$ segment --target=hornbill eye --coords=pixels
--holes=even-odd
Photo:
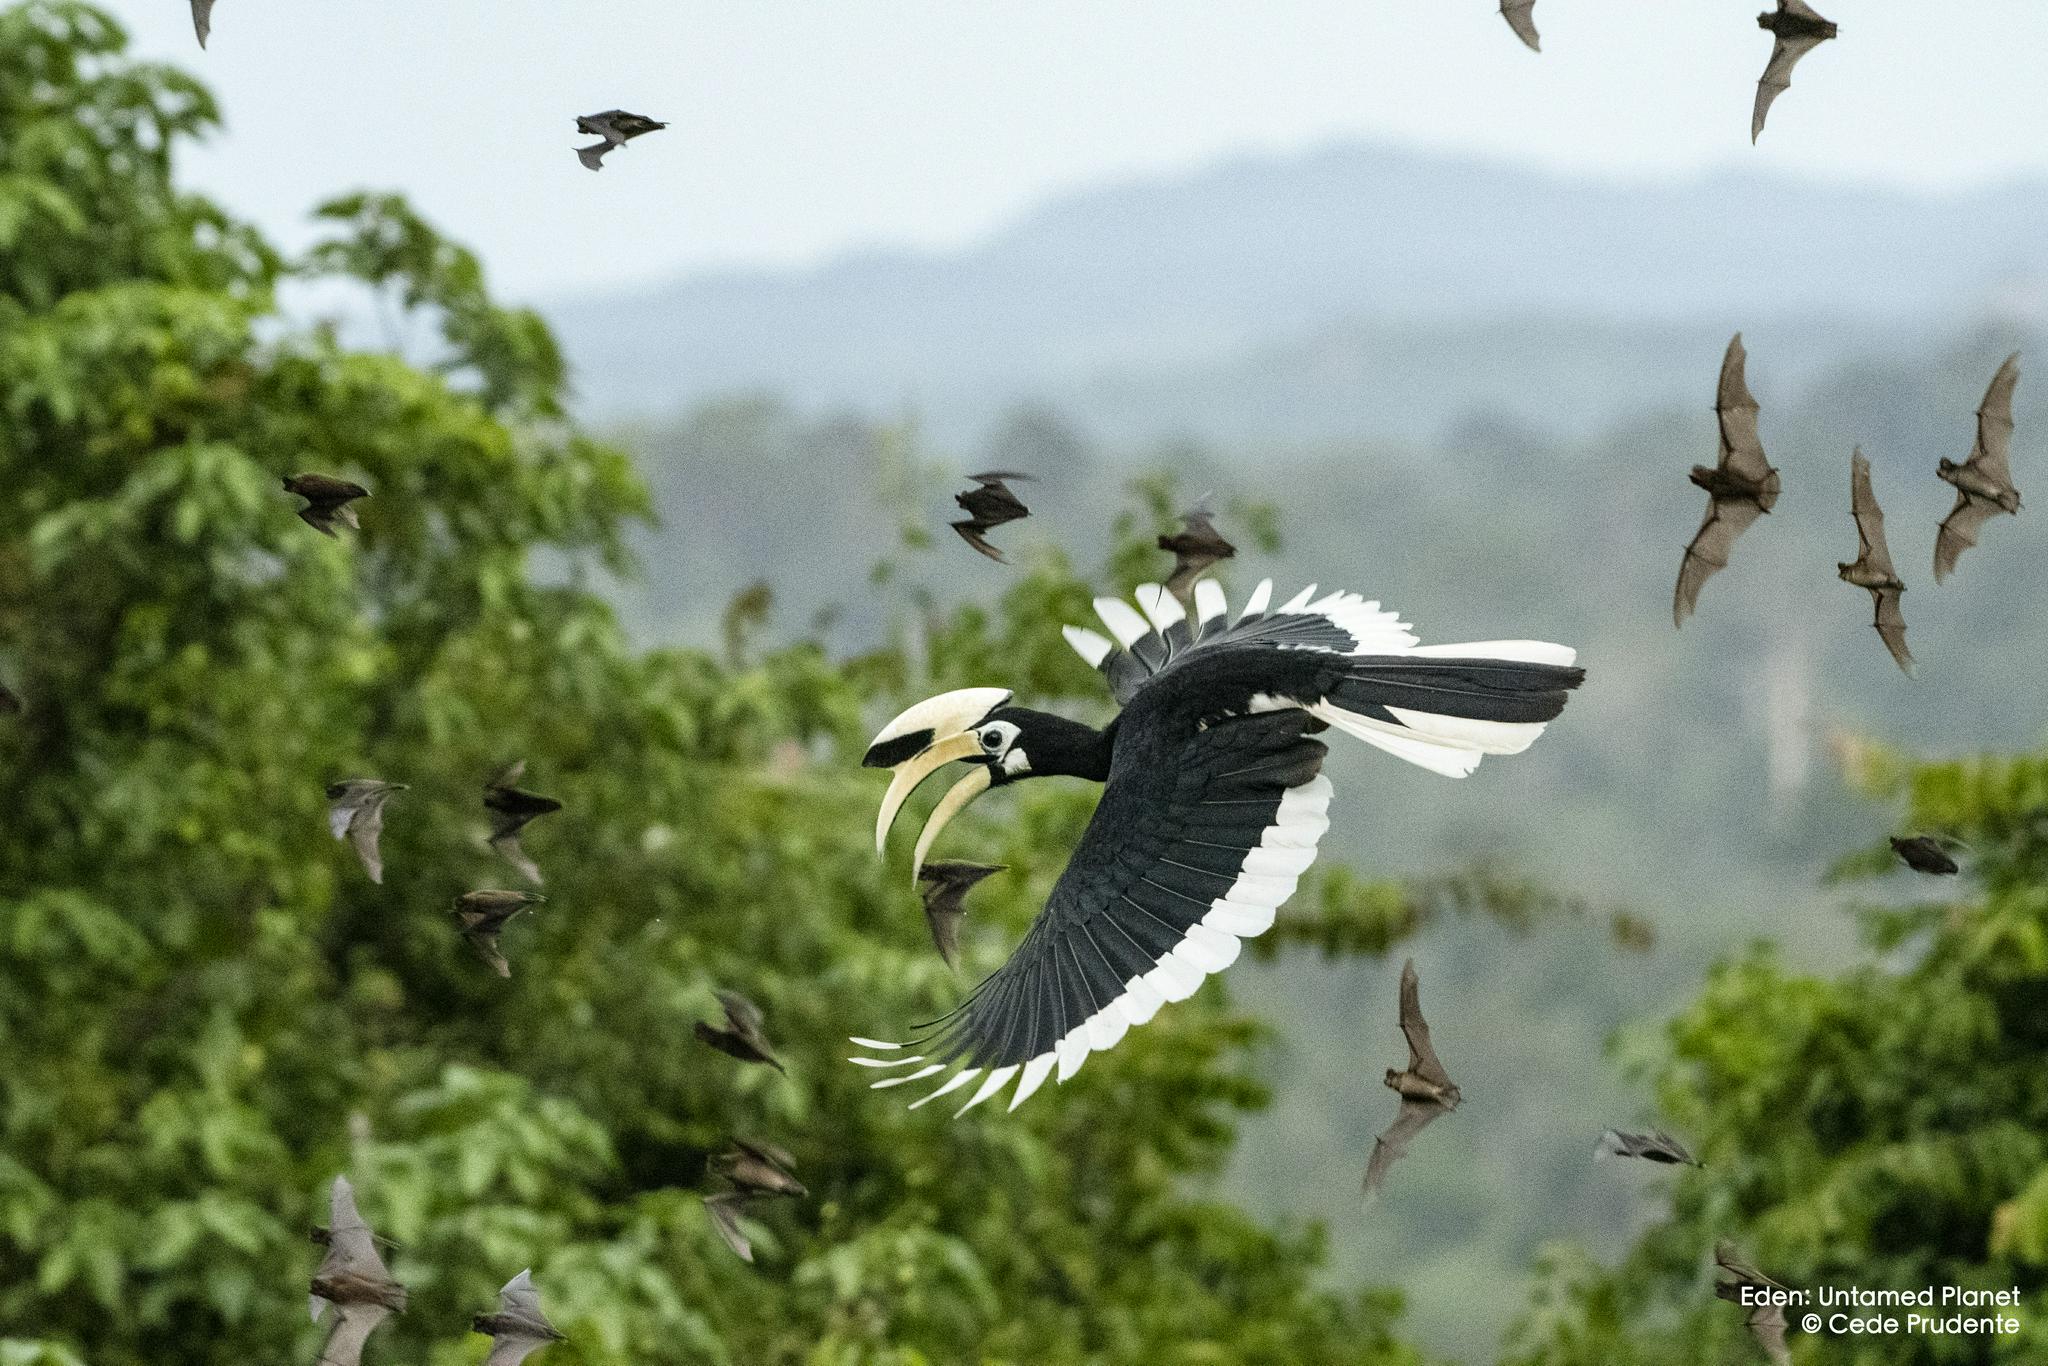
[[[1003,734],[1000,728],[995,726],[990,726],[982,731],[980,735],[980,742],[983,749],[987,752],[993,754],[999,751],[1003,744]]]

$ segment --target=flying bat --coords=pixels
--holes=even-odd
[[[315,473],[306,473],[288,477],[282,481],[285,491],[307,500],[307,504],[296,513],[306,524],[331,537],[339,537],[334,527],[337,522],[359,531],[360,525],[356,512],[349,503],[369,496],[369,490],[355,483]]]
[[[591,171],[600,171],[606,155],[631,140],[649,133],[665,129],[668,125],[642,115],[614,109],[587,116],[579,116],[576,121],[577,132],[602,138],[602,142],[577,150],[578,160]]]
[[[764,1063],[786,1073],[764,1032],[764,1018],[758,1007],[737,992],[720,990],[716,993],[724,1012],[727,1028],[721,1029],[701,1020],[695,1024],[695,1036],[705,1044],[742,1061]]]
[[[328,1303],[334,1305],[338,1313],[318,1359],[319,1366],[359,1366],[364,1344],[371,1333],[393,1312],[403,1312],[407,1302],[407,1289],[393,1278],[377,1251],[376,1240],[356,1208],[352,1187],[344,1177],[337,1176],[330,1191],[330,1219],[326,1254],[310,1283],[309,1310],[316,1323]]]
[[[1413,1139],[1435,1119],[1456,1109],[1462,1098],[1458,1087],[1452,1082],[1432,1047],[1429,1029],[1419,1006],[1419,983],[1412,959],[1405,962],[1400,981],[1399,1023],[1409,1047],[1409,1061],[1406,1070],[1387,1069],[1383,1083],[1402,1097],[1395,1122],[1377,1138],[1365,1177],[1364,1190],[1369,1196],[1381,1187],[1389,1167],[1406,1152]]]
[[[1684,556],[1674,595],[1674,625],[1681,625],[1695,610],[1697,597],[1706,580],[1727,565],[1734,542],[1757,518],[1771,511],[1780,495],[1780,473],[1769,464],[1757,434],[1758,404],[1745,382],[1746,351],[1737,332],[1724,354],[1715,403],[1719,432],[1719,461],[1715,467],[1694,466],[1689,480],[1710,495],[1709,509]]]
[[[752,1263],[754,1259],[751,1243],[738,1221],[749,1207],[751,1201],[743,1193],[732,1191],[703,1196],[703,1203],[714,1228],[729,1248],[744,1261]]]
[[[745,1196],[803,1197],[809,1192],[793,1174],[794,1161],[784,1149],[763,1142],[735,1139],[727,1150],[711,1159],[711,1166]]]
[[[381,884],[383,871],[379,846],[384,804],[394,793],[407,790],[407,785],[389,783],[373,779],[349,779],[327,785],[330,830],[335,839],[348,838],[358,854],[372,882]]]
[[[479,890],[466,893],[456,899],[454,911],[464,937],[481,958],[502,977],[511,977],[509,964],[498,945],[498,937],[507,923],[527,907],[546,901],[542,895],[521,891]]]
[[[1500,13],[1512,30],[1531,50],[1540,52],[1540,37],[1533,21],[1533,10],[1536,0],[1500,0]]]
[[[523,1270],[500,1290],[497,1313],[475,1315],[472,1321],[472,1331],[490,1336],[494,1345],[482,1366],[518,1366],[533,1352],[566,1338],[544,1316],[529,1270]]]
[[[485,786],[483,802],[491,817],[490,847],[501,855],[528,880],[537,886],[543,884],[543,878],[536,864],[523,850],[517,835],[526,825],[540,816],[562,810],[562,804],[559,800],[525,791],[514,786],[525,771],[525,760],[515,760],[504,766]]]
[[[2016,514],[2021,508],[2020,494],[2011,479],[2010,447],[2013,430],[2012,399],[2019,376],[2017,351],[2006,359],[1992,379],[1977,413],[1977,437],[1969,459],[1960,464],[1944,458],[1939,461],[1938,476],[1958,488],[1957,502],[1938,530],[1933,574],[1938,585],[1952,572],[1963,550],[1975,545],[1982,526],[1996,514]]]
[[[1823,42],[1838,37],[1838,26],[1821,16],[1801,0],[1777,0],[1777,11],[1760,14],[1757,19],[1758,26],[1774,34],[1773,49],[1765,70],[1758,82],[1752,117],[1752,143],[1756,142],[1764,126],[1769,109],[1778,96],[1790,85],[1792,70],[1801,58]]]
[[[1743,1292],[1761,1290],[1784,1291],[1784,1287],[1741,1259],[1730,1244],[1724,1240],[1716,1245],[1716,1264],[1722,1270],[1728,1272],[1733,1279],[1716,1282],[1715,1293],[1719,1297],[1746,1309],[1746,1323],[1760,1347],[1776,1366],[1789,1366],[1791,1359],[1785,1336],[1788,1325],[1783,1306],[1769,1303],[1744,1303]]]
[[[190,7],[194,27],[200,47],[205,50],[210,34],[211,16],[216,0],[191,0]]]
[[[1910,837],[1889,836],[1889,843],[1899,858],[1913,870],[1926,874],[1951,877],[1959,872],[1959,866],[1937,838],[1924,834]]]
[[[949,968],[957,970],[959,951],[959,924],[965,913],[964,900],[973,887],[992,874],[1005,870],[1005,866],[942,861],[923,864],[917,873],[923,907],[934,945]]]
[[[984,538],[984,533],[1000,525],[1027,518],[1029,509],[1006,485],[1008,480],[1027,481],[1032,476],[1010,472],[986,472],[969,476],[979,487],[954,496],[958,506],[970,515],[967,519],[950,524],[967,544],[986,556],[1000,563],[1007,563],[1006,557]]]
[[[1217,532],[1211,520],[1214,513],[1205,497],[1182,516],[1183,529],[1174,535],[1157,537],[1157,548],[1174,553],[1177,564],[1166,585],[1168,591],[1185,606],[1189,603],[1194,583],[1216,563],[1235,556],[1237,548]]]
[[[1911,675],[1913,660],[1905,640],[1906,627],[1901,610],[1901,600],[1905,587],[1896,574],[1885,540],[1883,515],[1872,490],[1869,464],[1858,448],[1852,456],[1852,511],[1861,544],[1857,561],[1837,565],[1840,579],[1870,591],[1875,602],[1874,627],[1901,669]]]
[[[1610,1129],[1603,1134],[1595,1150],[1596,1159],[1612,1157],[1632,1157],[1659,1164],[1704,1167],[1679,1141],[1660,1131],[1644,1134]]]

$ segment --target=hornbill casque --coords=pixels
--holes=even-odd
[[[1094,604],[1115,642],[1083,627],[1066,627],[1066,640],[1104,675],[1122,712],[1104,729],[1010,704],[1009,689],[962,688],[921,702],[888,723],[865,754],[864,766],[894,770],[876,825],[878,852],[904,800],[930,775],[955,760],[971,767],[935,807],[915,847],[913,876],[946,823],[984,791],[1028,778],[1067,775],[1105,784],[1098,807],[1047,902],[1012,956],[923,1038],[909,1045],[854,1038],[870,1054],[852,1061],[892,1072],[875,1086],[895,1086],[955,1070],[911,1108],[980,1081],[961,1114],[1018,1079],[1012,1110],[1055,1072],[1062,1083],[1086,1060],[1235,960],[1242,940],[1265,932],[1315,856],[1331,793],[1319,732],[1334,728],[1447,777],[1467,776],[1487,754],[1520,753],[1560,711],[1584,676],[1568,646],[1519,640],[1422,647],[1398,614],[1346,591],[1318,597],[1313,586],[1275,610],[1266,580],[1233,620],[1219,585],[1207,579],[1195,584],[1193,617],[1159,584],[1137,590],[1139,610],[1114,597]]]

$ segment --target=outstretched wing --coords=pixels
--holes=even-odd
[[[1775,35],[1773,50],[1765,71],[1759,80],[1752,114],[1752,142],[1756,142],[1765,125],[1768,111],[1778,96],[1789,87],[1793,68],[1802,57],[1827,40],[1818,34]]]
[[[210,22],[215,0],[191,0],[191,13],[196,34],[200,47],[205,50],[210,34]]]
[[[324,1343],[316,1366],[360,1366],[364,1347],[369,1335],[394,1312],[380,1303],[351,1303],[339,1307],[335,1321]]]
[[[383,872],[379,842],[382,825],[383,799],[379,797],[357,807],[348,819],[347,830],[351,843],[361,860],[371,881],[381,885]]]
[[[1869,462],[1858,449],[1852,456],[1852,515],[1858,532],[1860,549],[1857,564],[1866,570],[1885,576],[1895,576],[1895,569],[1887,545],[1884,528],[1884,516],[1873,492]]]
[[[704,1196],[703,1204],[714,1228],[729,1248],[744,1261],[750,1263],[754,1260],[751,1245],[739,1221],[747,1206],[747,1198],[738,1191]]]
[[[1726,349],[1717,387],[1715,408],[1719,427],[1720,467],[1754,481],[1762,481],[1775,472],[1769,463],[1761,443],[1758,428],[1759,404],[1746,384],[1746,350],[1739,332],[1732,337]],[[1772,490],[1762,498],[1766,511],[1775,500],[1776,492]]]
[[[1183,1000],[1236,959],[1242,939],[1264,933],[1310,863],[1326,828],[1330,784],[1319,772],[1326,747],[1306,733],[1317,724],[1306,712],[1290,710],[1231,718],[1162,743],[1165,752],[1119,753],[1097,810],[1044,908],[1012,957],[927,1037],[912,1046],[854,1040],[889,1056],[853,1059],[871,1067],[913,1069],[875,1083],[892,1086],[930,1077],[957,1063],[960,1069],[917,1105],[984,1078],[961,1112],[992,1096],[1022,1071],[1011,1109],[1039,1088],[1057,1065],[1060,1082],[1071,1076],[1091,1052],[1110,1048],[1169,1001]]]
[[[1746,1323],[1756,1341],[1774,1366],[1789,1366],[1792,1360],[1786,1340],[1788,1321],[1783,1307],[1773,1304],[1754,1306],[1747,1316]]]
[[[1400,981],[1400,1026],[1408,1044],[1410,1053],[1408,1070],[1439,1086],[1450,1086],[1450,1078],[1434,1051],[1428,1026],[1422,1014],[1419,1002],[1419,981],[1411,958],[1404,965]]]
[[[1996,503],[1974,497],[1967,493],[1959,493],[1957,501],[1948,517],[1941,523],[1937,538],[1934,563],[1934,576],[1937,583],[1943,582],[1954,570],[1963,551],[1976,545],[1984,525],[2003,511]]]
[[[1709,508],[1696,535],[1686,548],[1674,593],[1673,612],[1675,625],[1681,625],[1695,611],[1697,598],[1705,582],[1728,564],[1733,545],[1739,536],[1762,515],[1761,507],[1745,500],[1710,499]]]
[[[1901,605],[1903,589],[1891,587],[1872,590],[1875,600],[1874,626],[1890,654],[1902,669],[1910,675],[1914,661],[1906,642],[1906,625],[1903,619]]]
[[[1978,422],[1977,440],[1968,464],[1977,468],[1979,472],[2003,485],[2011,485],[2010,444],[2014,426],[2012,401],[2019,375],[2018,363],[2019,353],[2015,352],[2004,361],[1991,382],[1977,412]]]
[[[1533,11],[1535,0],[1501,0],[1500,12],[1512,30],[1531,50],[1540,52],[1540,37],[1533,21]]]
[[[949,524],[965,542],[980,553],[1000,563],[1007,563],[1006,556],[996,547],[982,536],[981,532],[989,528],[975,518]]]
[[[1364,1190],[1369,1196],[1379,1190],[1392,1163],[1405,1155],[1412,1140],[1437,1118],[1448,1112],[1446,1108],[1438,1105],[1404,1099],[1396,1119],[1376,1140],[1364,1180]]]
[[[346,1275],[389,1281],[390,1274],[377,1249],[374,1235],[358,1211],[351,1186],[345,1177],[336,1176],[330,1191],[329,1239],[326,1254],[317,1273],[317,1279]]]

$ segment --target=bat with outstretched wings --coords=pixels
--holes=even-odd
[[[1004,866],[952,861],[936,861],[922,865],[917,874],[923,906],[934,945],[949,968],[957,969],[959,954],[959,927],[965,913],[965,898],[974,886],[989,876],[1005,870]]]
[[[372,1332],[393,1313],[404,1311],[407,1303],[407,1289],[393,1278],[378,1252],[376,1238],[357,1209],[351,1184],[338,1175],[331,1186],[327,1251],[309,1286],[309,1310],[315,1323],[330,1303],[338,1312],[318,1358],[319,1366],[359,1366],[364,1344]]]
[[[1800,59],[1822,43],[1838,36],[1838,26],[1821,16],[1801,0],[1777,0],[1777,10],[1758,15],[1758,26],[1774,34],[1773,49],[1765,70],[1758,83],[1752,114],[1752,142],[1756,142],[1764,126],[1770,108],[1780,94],[1789,87],[1793,69]]]
[[[1007,487],[1006,480],[1026,481],[1029,475],[1012,472],[985,472],[968,476],[978,487],[955,495],[956,504],[970,515],[965,519],[950,524],[965,542],[984,555],[1000,563],[1007,563],[1006,557],[985,538],[985,533],[998,526],[1027,517],[1030,511],[1019,497]]]
[[[329,806],[330,831],[335,839],[349,838],[373,883],[381,884],[383,869],[379,844],[385,803],[394,793],[407,790],[406,785],[389,783],[373,779],[347,779],[329,785],[326,789]]]
[[[1758,434],[1759,405],[1746,384],[1746,353],[1740,333],[1736,333],[1726,349],[1717,386],[1715,409],[1718,427],[1719,460],[1715,467],[1694,466],[1689,480],[1710,495],[1710,503],[1702,523],[1686,549],[1674,593],[1674,625],[1681,625],[1694,612],[1699,592],[1708,579],[1727,565],[1735,540],[1761,516],[1770,512],[1780,495],[1780,473],[1769,464]]]
[[[1215,564],[1235,556],[1237,548],[1217,531],[1212,520],[1213,510],[1206,495],[1181,516],[1182,530],[1174,535],[1157,537],[1157,547],[1176,555],[1176,565],[1166,584],[1168,591],[1184,605],[1189,603],[1194,584]]]
[[[1729,1242],[1724,1240],[1716,1244],[1716,1265],[1734,1279],[1716,1282],[1715,1293],[1719,1297],[1746,1309],[1745,1323],[1756,1341],[1775,1366],[1789,1366],[1791,1358],[1786,1341],[1788,1324],[1782,1305],[1768,1303],[1744,1303],[1744,1291],[1784,1291],[1785,1287],[1742,1259]]]
[[[1660,1130],[1649,1133],[1639,1133],[1610,1129],[1603,1134],[1595,1150],[1595,1158],[1630,1157],[1662,1165],[1703,1166],[1682,1143]]]
[[[1462,1098],[1459,1089],[1451,1080],[1433,1048],[1429,1028],[1419,1006],[1419,981],[1412,959],[1405,962],[1400,983],[1400,1026],[1408,1044],[1409,1060],[1406,1070],[1387,1069],[1385,1084],[1401,1096],[1400,1108],[1393,1124],[1377,1138],[1364,1180],[1364,1192],[1369,1196],[1377,1192],[1393,1162],[1404,1156],[1412,1140],[1437,1118],[1457,1108]]]
[[[1977,412],[1977,436],[1970,458],[1960,464],[1944,458],[1939,462],[1938,475],[1958,489],[1957,503],[1939,528],[1935,553],[1934,576],[1938,585],[1952,572],[1962,552],[1976,544],[1983,525],[1998,514],[2017,514],[2021,505],[2019,492],[2013,483],[2010,465],[2010,446],[2014,427],[2012,401],[2019,375],[2017,351],[2005,360],[1993,377]]]
[[[1874,627],[1899,667],[1910,675],[1914,661],[1907,647],[1901,601],[1905,587],[1897,575],[1886,543],[1883,514],[1872,489],[1869,463],[1858,448],[1852,456],[1852,514],[1859,535],[1859,556],[1855,562],[1838,565],[1839,578],[1870,591],[1875,602]]]
[[[704,1021],[697,1022],[694,1033],[699,1040],[720,1051],[743,1061],[764,1063],[786,1073],[765,1033],[765,1019],[759,1007],[740,993],[722,989],[715,992],[726,1020],[726,1027],[720,1028]]]
[[[544,1314],[529,1270],[524,1270],[500,1290],[498,1312],[476,1315],[472,1322],[473,1331],[490,1336],[494,1342],[483,1366],[518,1366],[535,1351],[565,1339]]]

